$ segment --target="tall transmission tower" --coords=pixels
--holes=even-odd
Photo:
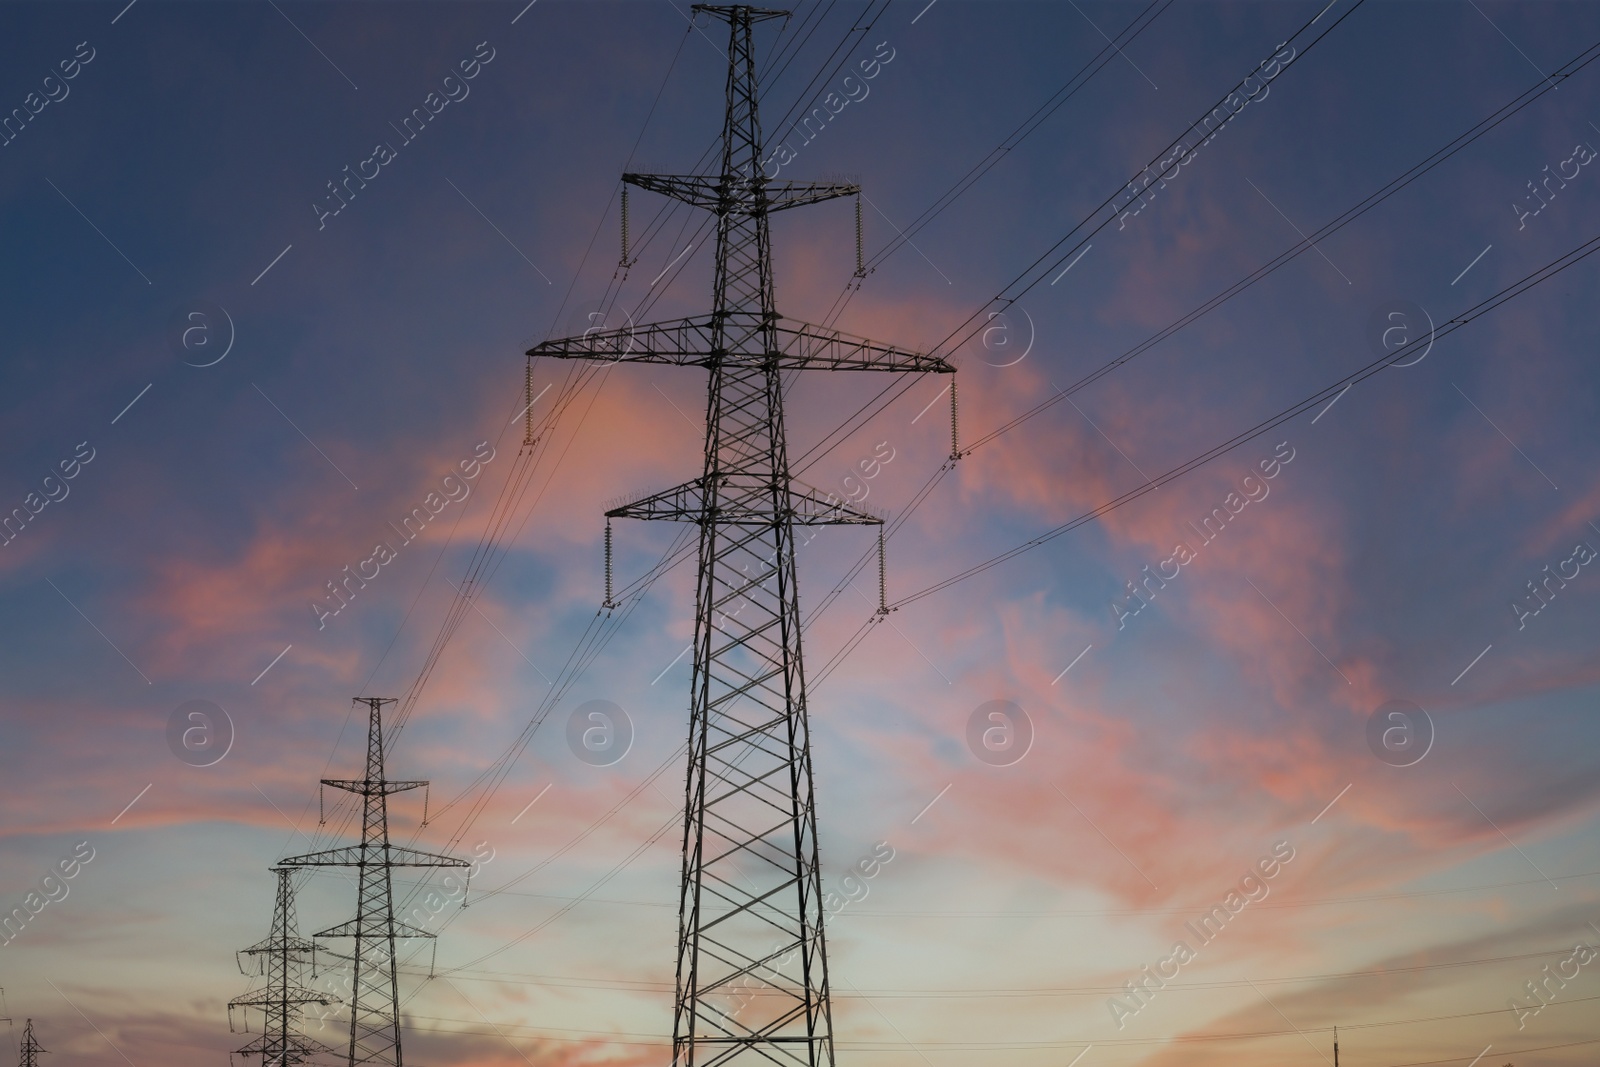
[[[396,941],[408,938],[431,938],[435,935],[395,919],[391,873],[394,867],[470,867],[469,862],[441,854],[420,851],[390,844],[387,816],[387,796],[428,785],[422,780],[392,781],[385,778],[381,706],[396,703],[393,698],[355,698],[356,703],[368,706],[369,720],[365,779],[357,780],[323,779],[321,783],[363,797],[362,838],[360,844],[287,858],[280,862],[283,867],[356,867],[359,871],[358,907],[354,919],[313,935],[318,938],[353,937],[349,1066],[403,1067],[400,1031]]]
[[[19,1067],[39,1067],[38,1054],[49,1052],[40,1046],[34,1036],[31,1018],[26,1020],[24,1033],[21,1044]]]
[[[303,1004],[329,1005],[337,999],[305,987],[301,980],[304,968],[314,952],[314,944],[298,935],[291,867],[273,867],[277,882],[273,922],[268,938],[242,951],[255,959],[257,973],[267,978],[264,988],[229,1001],[230,1014],[233,1008],[260,1008],[264,1017],[262,1034],[235,1051],[242,1056],[260,1056],[260,1067],[294,1067],[314,1055],[333,1052],[330,1048],[299,1033],[297,1025]]]
[[[768,219],[774,212],[859,193],[855,184],[770,181],[763,172],[753,32],[756,25],[788,13],[751,7],[696,5],[692,9],[729,24],[728,73],[720,174],[710,176],[623,174],[623,182],[712,211],[717,223],[713,309],[709,315],[546,342],[526,355],[704,367],[709,372],[704,471],[693,481],[607,512],[607,516],[686,521],[700,525],[689,753],[686,789],[673,1054],[678,1067],[714,1067],[732,1062],[832,1067],[834,1055],[793,535],[795,525],[881,524],[792,481],[785,441],[782,373],[802,369],[953,373],[944,360],[782,318],[775,307]]]

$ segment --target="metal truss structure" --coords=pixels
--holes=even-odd
[[[743,6],[695,5],[694,10],[729,26],[727,94],[720,173],[713,176],[624,174],[623,182],[711,211],[717,223],[713,309],[709,315],[545,342],[527,356],[702,367],[708,372],[704,469],[700,478],[608,512],[608,516],[693,522],[700,527],[673,1048],[675,1067],[718,1067],[734,1063],[833,1067],[834,1051],[793,533],[796,525],[881,524],[881,520],[793,484],[786,447],[782,375],[801,370],[953,373],[954,367],[942,359],[781,318],[776,310],[768,220],[773,212],[859,193],[856,184],[771,182],[762,173],[753,28],[788,13]]]

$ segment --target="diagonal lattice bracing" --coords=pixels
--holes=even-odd
[[[313,956],[314,945],[298,935],[290,867],[275,867],[277,887],[272,928],[267,938],[241,953],[255,959],[258,973],[266,978],[264,988],[229,1001],[229,1008],[259,1009],[263,1014],[262,1034],[234,1052],[242,1056],[260,1056],[260,1067],[295,1067],[315,1055],[333,1052],[326,1046],[298,1032],[298,1019],[305,1004],[329,1005],[337,999],[305,987],[302,982],[303,969]]]
[[[698,479],[610,511],[608,516],[697,522],[700,530],[683,845],[673,1053],[675,1067],[833,1067],[834,1053],[793,535],[794,526],[882,523],[793,482],[787,462],[781,375],[801,369],[952,373],[946,360],[785,319],[775,309],[768,217],[775,211],[859,193],[857,185],[767,181],[761,173],[754,26],[787,13],[742,6],[694,6],[729,26],[727,93],[719,174],[705,176],[624,174],[623,181],[712,211],[718,228],[711,314],[545,342],[527,355],[702,367],[708,372],[704,471]]]
[[[347,1058],[348,1067],[403,1067],[398,997],[397,942],[401,939],[434,936],[395,919],[391,871],[397,866],[469,868],[467,861],[392,845],[388,837],[387,796],[427,785],[424,781],[389,781],[385,775],[381,707],[395,702],[386,698],[355,698],[368,707],[369,720],[366,777],[360,780],[323,779],[321,783],[363,797],[362,839],[359,845],[291,857],[282,861],[285,868],[329,866],[358,867],[358,912],[353,919],[318,933],[317,937],[352,938],[351,1030]]]

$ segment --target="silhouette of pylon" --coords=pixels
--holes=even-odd
[[[527,356],[705,367],[709,375],[703,476],[607,512],[607,516],[684,521],[699,525],[699,559],[677,968],[673,1063],[679,1067],[716,1067],[730,1062],[831,1067],[834,1057],[793,533],[795,525],[882,524],[880,520],[794,483],[787,461],[783,372],[805,369],[953,373],[955,368],[942,359],[783,319],[776,310],[768,222],[770,213],[860,193],[857,184],[772,181],[764,171],[753,38],[754,25],[788,14],[754,7],[695,4],[693,10],[729,24],[727,95],[719,175],[623,175],[623,182],[711,211],[717,218],[713,310],[709,316],[607,330],[540,344]]]
[[[381,706],[396,703],[393,698],[355,698],[355,702],[367,705],[369,713],[366,777],[360,780],[323,779],[321,784],[356,794],[364,799],[361,844],[287,858],[281,864],[287,867],[356,867],[359,871],[357,916],[349,921],[315,934],[316,938],[349,937],[354,939],[348,1067],[403,1067],[400,1031],[396,941],[407,938],[433,938],[432,934],[395,919],[391,873],[394,867],[470,867],[467,861],[390,844],[387,819],[387,796],[428,785],[424,780],[390,781],[385,776]]]
[[[298,936],[291,867],[273,867],[278,883],[271,931],[267,938],[240,953],[255,958],[255,972],[266,977],[265,987],[229,1001],[229,1008],[258,1008],[264,1013],[262,1034],[234,1052],[241,1056],[260,1056],[260,1067],[294,1067],[314,1055],[333,1052],[331,1048],[299,1033],[298,1024],[303,1004],[330,1005],[338,999],[307,988],[301,982],[304,967],[313,958],[314,944]]]

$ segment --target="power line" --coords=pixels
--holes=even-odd
[[[1192,157],[1194,149],[1183,149],[1186,141],[1198,145],[1217,136],[1241,113],[1227,106],[1228,99],[1244,94],[1250,77],[1258,77],[1259,67],[1209,108],[1176,138],[1152,157],[1151,161],[1042,254],[994,297],[974,312],[933,347],[934,354],[947,347],[952,354],[987,324],[985,313],[998,304],[1003,311],[1052,275],[1106,226],[1119,217],[1120,208],[1114,208],[1075,243],[1069,244],[1074,236],[1126,193],[1134,189],[1141,176],[1146,177],[1145,190],[1152,180],[1164,182]],[[1354,0],[1350,7],[1308,41],[1300,41],[1323,15],[1319,12],[1283,43],[1297,51],[1290,59],[1297,64],[1318,44],[1366,1]],[[1220,111],[1224,117],[1209,126],[1205,125]],[[1150,179],[1151,169],[1156,169],[1158,179]]]
[[[1568,945],[1542,951],[1483,958],[1339,972],[1231,980],[1167,982],[1161,992],[1251,988],[1251,984],[1274,985],[1316,982],[1387,979],[1399,975],[1492,966],[1538,959],[1549,959],[1571,950]],[[834,993],[835,999],[1013,999],[1126,995],[1126,987],[1121,985],[1095,986],[1050,986],[1011,988],[982,987],[905,989],[901,988],[858,989],[851,993]],[[668,982],[503,972],[469,972],[458,968],[451,971],[451,978],[492,983],[519,984],[529,983],[630,991],[659,991],[672,989]]]
[[[865,273],[871,273],[883,262],[911,241],[914,236],[937,218],[978,181],[1019,146],[1051,116],[1064,105],[1125,47],[1146,30],[1175,0],[1152,0],[1122,30],[991,150],[871,257],[865,265]],[[852,295],[860,289],[859,281],[845,286],[824,320],[831,325],[842,314]]]
[[[1030,550],[1126,504],[1202,466],[1330,399],[1349,385],[1356,384],[1392,365],[1398,357],[1386,354],[1315,393],[1112,500],[1007,551],[894,602],[891,607],[898,608],[926,597]],[[1450,319],[1433,332],[1432,339],[1438,341],[1530,289],[1558,275],[1600,249],[1600,236],[1596,236]]]

